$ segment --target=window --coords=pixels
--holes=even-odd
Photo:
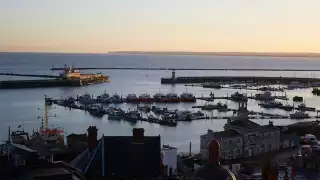
[[[292,147],[293,145],[293,141],[291,140],[289,140],[289,147]]]
[[[232,140],[230,138],[229,143],[230,146],[232,144]]]
[[[229,152],[229,157],[227,158],[232,159],[233,159],[233,151],[231,149]]]
[[[227,156],[226,157],[226,152],[222,152],[222,157],[226,158]]]
[[[240,138],[237,138],[237,143],[240,143]]]
[[[263,153],[265,152],[265,148],[264,145],[261,145],[260,148],[260,152]]]
[[[236,153],[236,157],[240,157],[240,153],[241,153],[240,149],[237,149]]]
[[[272,144],[268,144],[269,148],[269,151],[272,151]]]

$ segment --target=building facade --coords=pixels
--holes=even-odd
[[[177,175],[177,149],[173,147],[167,145],[163,145],[161,150],[162,156],[162,161],[164,168],[164,174],[168,176]]]
[[[246,106],[243,102],[239,108],[237,116],[228,120],[228,121],[224,127],[225,131],[215,132],[208,130],[207,134],[200,136],[200,151],[202,159],[207,159],[206,147],[208,143],[212,139],[218,140],[221,145],[221,157],[228,160],[254,156],[268,152],[274,151],[278,151],[280,149],[281,145],[280,129],[277,127],[270,121],[268,125],[260,125],[254,122],[249,120],[248,115],[248,111]]]

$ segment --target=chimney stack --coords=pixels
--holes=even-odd
[[[143,142],[144,138],[144,129],[142,128],[134,128],[133,131],[133,142],[139,142],[137,143]]]
[[[208,158],[209,164],[220,164],[220,144],[217,140],[213,139],[212,140],[209,144],[207,148],[208,148]]]
[[[87,128],[88,136],[88,147],[90,152],[96,148],[97,146],[97,134],[98,128],[97,130],[96,126],[89,126],[88,130]]]

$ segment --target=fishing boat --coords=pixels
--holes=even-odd
[[[102,103],[111,103],[112,102],[110,98],[110,95],[105,91],[104,93],[98,96],[97,97],[97,102]]]
[[[191,120],[192,114],[192,112],[188,110],[183,110],[185,111],[177,111],[175,116],[172,117],[176,117],[176,120],[179,121],[191,121],[192,119]],[[166,117],[168,119],[169,119],[167,115]]]
[[[123,101],[122,97],[117,94],[114,94],[110,99],[112,103],[116,104],[120,103],[124,102]]]
[[[235,93],[231,95],[230,99],[234,101],[247,101],[248,99],[246,95],[242,94],[238,93],[240,92],[235,92]]]
[[[255,97],[256,100],[268,101],[272,101],[276,98],[271,95],[271,92],[268,91],[266,92],[265,92],[261,94],[256,94]]]
[[[115,120],[119,120],[123,119],[124,115],[124,113],[121,109],[121,111],[113,111],[110,113],[108,113],[108,119]]]
[[[92,115],[97,117],[101,117],[106,113],[101,104],[94,104],[87,106],[87,111]]]
[[[147,120],[150,122],[158,122],[160,119],[155,116],[151,114],[150,114],[147,116]]]
[[[293,101],[298,102],[302,102],[303,101],[303,97],[298,96],[294,96],[293,99]]]
[[[201,109],[204,110],[208,110],[223,109],[227,109],[227,105],[225,104],[220,103],[222,102],[218,102],[216,105],[212,104],[208,104],[202,107]]]
[[[162,94],[164,93],[158,92],[156,93],[155,93],[153,97],[155,102],[165,102],[166,98],[166,95]]]
[[[177,124],[176,120],[168,118],[163,118],[165,119],[161,119],[159,122],[160,125],[173,126],[177,126]]]
[[[180,102],[179,96],[175,93],[168,93],[166,96],[166,100],[164,101],[169,102]]]
[[[143,95],[142,93],[139,97],[139,101],[141,102],[144,102],[149,103],[153,101],[153,99],[149,94],[145,93]]]
[[[82,104],[93,104],[97,102],[96,99],[93,99],[90,94],[86,93],[83,95],[78,97],[79,102]]]
[[[209,88],[220,89],[223,87],[219,84],[211,82],[206,82],[208,83],[203,83],[202,86],[204,88]]]
[[[154,106],[152,106],[151,109],[151,111],[155,113],[156,114],[162,114],[167,111],[167,108],[161,108]]]
[[[150,106],[146,104],[142,105],[143,104],[138,104],[137,107],[138,110],[145,112],[150,112],[151,111],[151,107]]]
[[[180,97],[180,101],[183,102],[196,102],[196,97],[191,93],[185,92],[181,94]]]
[[[287,111],[292,111],[294,108],[295,107],[288,104],[284,105],[283,105],[279,107],[281,109]]]
[[[303,103],[299,105],[298,106],[296,109],[296,110],[305,111],[314,111],[317,109],[312,107],[307,107],[305,103]]]
[[[280,102],[274,101],[266,101],[268,102],[264,102],[257,104],[260,106],[264,108],[279,108],[283,106],[284,105]]]
[[[135,95],[137,94],[128,94],[127,99],[126,97],[127,101],[128,102],[132,102],[130,103],[134,102],[138,102],[139,100],[139,98]]]
[[[293,119],[303,119],[310,118],[309,114],[306,113],[301,111],[297,111],[292,114],[290,114],[290,118]]]
[[[125,113],[123,119],[124,117],[124,120],[135,123],[136,122],[141,119],[141,116],[139,112],[137,111],[130,111],[127,113]]]
[[[308,88],[308,86],[297,81],[292,81],[287,87],[288,90],[291,90],[304,88]]]

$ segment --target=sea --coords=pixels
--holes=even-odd
[[[130,67],[153,68],[244,68],[257,69],[261,68],[278,69],[315,69],[320,68],[320,58],[276,57],[232,56],[165,55],[140,55],[118,54],[66,54],[44,53],[0,53],[0,72],[58,75],[60,71],[50,71],[51,67],[61,67],[65,65],[79,67]],[[153,94],[157,92],[171,92],[180,94],[184,92],[190,92],[197,96],[209,96],[211,91],[217,96],[224,96],[229,95],[237,91],[253,95],[257,91],[224,89],[218,90],[199,87],[187,87],[183,85],[162,85],[160,81],[161,77],[171,77],[171,71],[141,70],[86,70],[85,73],[92,73],[101,72],[106,75],[110,76],[110,82],[82,87],[64,87],[0,90],[0,143],[8,139],[8,129],[17,130],[22,128],[29,133],[38,129],[41,125],[41,120],[44,115],[44,95],[54,98],[63,98],[87,93],[97,96],[107,91],[111,96],[116,93],[123,96],[133,93],[138,95],[144,93]],[[199,152],[200,146],[200,135],[205,134],[209,128],[214,131],[221,131],[226,121],[225,119],[209,120],[198,120],[190,122],[179,122],[176,127],[168,127],[146,122],[140,122],[133,124],[123,121],[108,120],[107,116],[100,118],[94,117],[82,110],[72,110],[54,105],[50,110],[49,127],[59,127],[64,129],[65,136],[72,133],[86,133],[88,126],[97,126],[99,136],[124,136],[131,135],[134,127],[145,128],[145,135],[160,135],[162,143],[176,147],[179,152],[188,152],[190,141],[192,152]],[[263,71],[177,71],[175,76],[275,76],[320,77],[320,72],[298,71],[291,72]],[[297,96],[303,96],[307,105],[320,109],[320,97],[313,96],[310,89],[286,91],[289,101],[283,101],[283,103],[293,104],[292,97]],[[155,104],[161,107],[166,107],[170,109],[191,110],[194,103],[180,103],[178,104]],[[269,112],[270,113],[287,114],[289,113],[281,110],[269,110],[261,109],[254,100],[249,100],[248,105],[249,110]],[[297,122],[296,120],[282,119],[273,119],[275,125],[285,125]],[[36,78],[7,76],[0,76],[0,80],[31,79],[40,79]],[[222,102],[233,108],[237,108],[238,104],[230,101],[218,100],[213,103]],[[111,105],[125,109],[135,109],[135,105],[126,104],[116,105]],[[213,111],[207,115],[220,116],[232,115],[232,113],[221,113]],[[257,119],[253,121],[262,124],[270,123],[268,119]],[[204,105],[205,101],[197,101],[197,105]],[[278,91],[277,95],[284,95]]]

